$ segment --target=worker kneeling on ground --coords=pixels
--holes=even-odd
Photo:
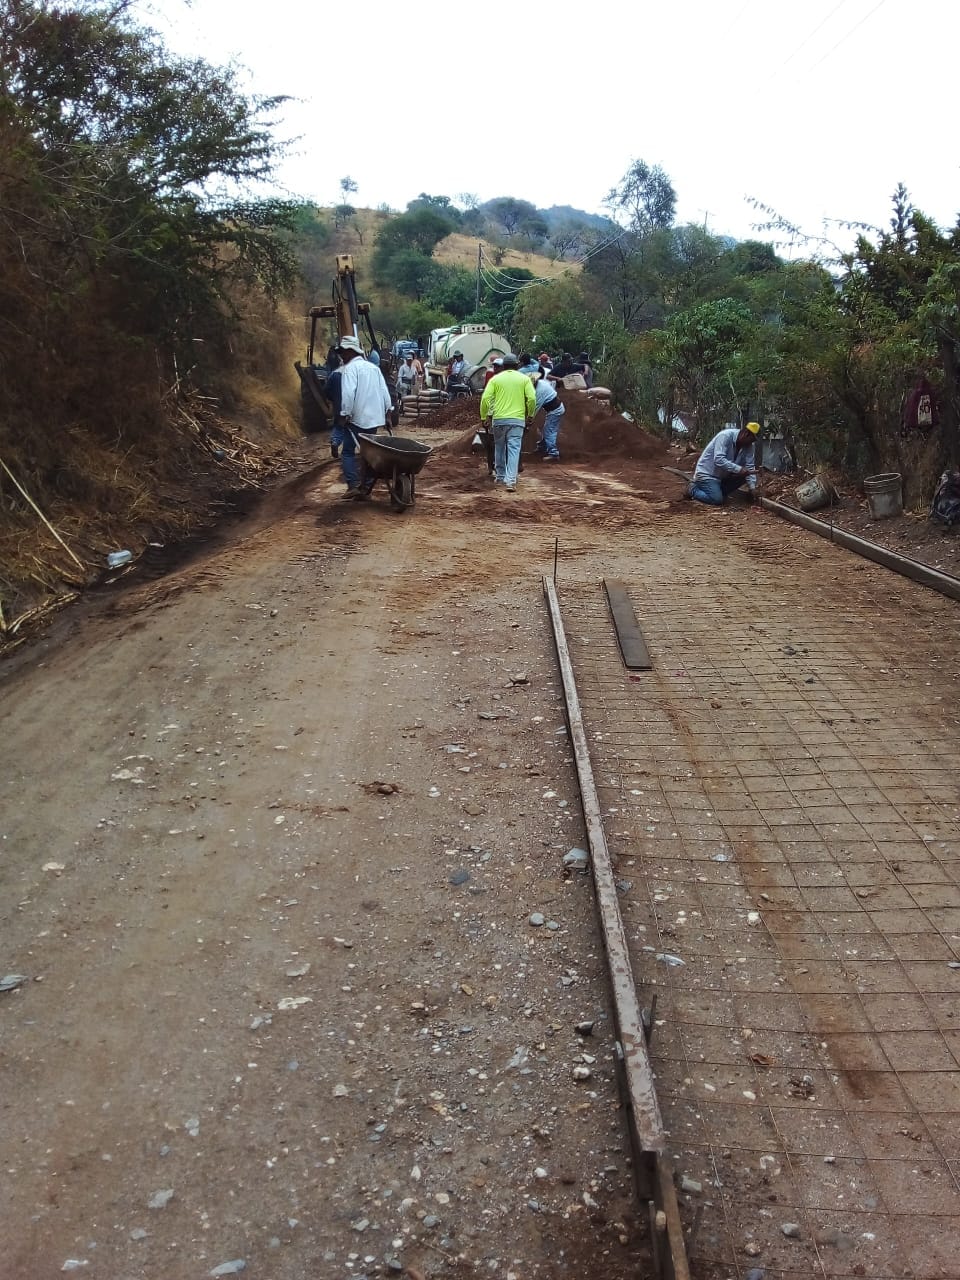
[[[728,495],[746,484],[751,498],[756,489],[757,481],[754,444],[761,427],[757,422],[751,422],[740,428],[726,428],[717,433],[704,448],[696,465],[693,481],[688,490],[688,496],[699,502],[711,505],[723,505]]]
[[[517,355],[510,354],[502,357],[502,370],[490,379],[483,392],[480,404],[481,423],[491,418],[494,444],[494,482],[502,486],[506,492],[515,492],[524,430],[527,423],[533,419],[537,409],[533,384],[529,378],[519,372]]]

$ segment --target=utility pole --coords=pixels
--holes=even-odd
[[[479,312],[480,300],[481,274],[482,252],[482,241],[478,240],[478,258],[477,273],[476,292],[475,311]]]

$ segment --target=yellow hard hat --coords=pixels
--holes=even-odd
[[[760,424],[754,421],[755,422],[749,422],[745,425],[745,429],[754,435],[759,435],[761,428]]]

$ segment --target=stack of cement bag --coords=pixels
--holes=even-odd
[[[402,401],[402,417],[417,419],[435,410],[448,401],[449,397],[447,393],[438,389],[421,389],[419,392],[405,396]]]

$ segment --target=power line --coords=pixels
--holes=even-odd
[[[527,281],[517,277],[512,277],[498,267],[488,262],[486,262],[487,269],[491,274],[501,276],[507,285],[514,285],[521,287],[536,283],[544,283],[546,278],[540,278]],[[482,264],[484,261],[483,248],[481,242],[479,258]]]
[[[829,57],[853,34],[886,3],[886,0],[880,0],[877,4],[826,53],[808,70],[813,70]]]
[[[818,25],[794,50],[782,64],[781,69],[789,64],[798,53],[802,51],[818,32],[825,26],[848,0],[838,0],[838,2],[834,7]]]
[[[478,276],[490,290],[501,295],[516,295],[529,288],[550,284],[564,277],[562,275],[549,278],[543,277],[526,280],[510,275],[489,262],[485,257],[482,242],[479,246],[478,261]],[[581,265],[594,255],[620,240],[625,233],[624,228],[619,228],[616,233],[601,241],[585,254],[580,261]]]

